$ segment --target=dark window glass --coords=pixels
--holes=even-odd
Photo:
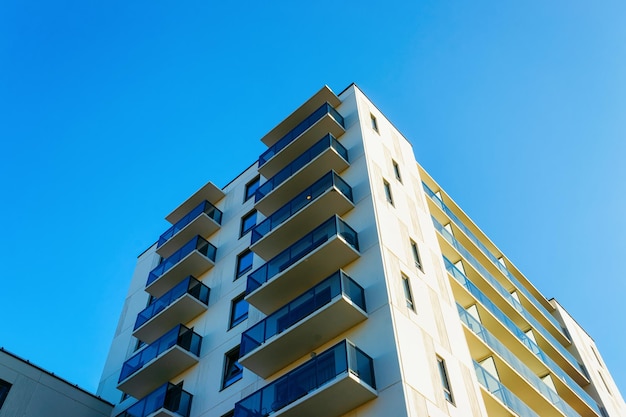
[[[402,180],[398,163],[396,161],[392,161],[395,175],[396,179],[400,182],[402,182]]]
[[[391,191],[390,184],[385,180],[383,180],[386,198],[389,203],[393,205],[393,199]]]
[[[405,275],[402,275],[402,279],[405,296],[407,307],[408,307],[412,310],[415,311],[413,299],[409,280]]]
[[[378,133],[379,130],[378,129],[377,120],[375,116],[371,114],[370,113],[371,119],[371,125],[372,129]]]
[[[225,362],[223,379],[222,384],[222,389],[226,388],[242,378],[243,370],[242,366],[238,363],[239,355],[239,346],[225,354]]]
[[[8,395],[9,391],[12,386],[13,385],[8,382],[0,379],[0,407],[1,409],[4,402]]]
[[[411,240],[411,247],[414,260],[416,267],[417,267],[421,270],[423,270],[422,267],[421,259],[417,245],[414,241]]]
[[[234,417],[234,410],[232,410],[222,416],[223,417]]]
[[[441,357],[437,357],[439,372],[443,389],[444,395],[447,401],[454,403],[450,385],[445,364],[445,362]]]
[[[245,320],[248,316],[248,302],[244,300],[245,294],[242,294],[236,298],[232,300],[231,306],[230,323],[229,328],[233,327]]]
[[[242,276],[243,274],[252,269],[253,263],[253,253],[249,250],[247,250],[238,255],[237,259],[236,270],[236,279]]]
[[[255,209],[244,216],[243,216],[241,220],[240,237],[247,233],[249,230],[253,228],[256,224],[257,211]]]
[[[256,178],[247,184],[246,183],[245,192],[245,196],[244,201],[246,201],[251,198],[259,187],[260,183],[260,178],[258,175]]]

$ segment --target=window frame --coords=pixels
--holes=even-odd
[[[454,398],[447,369],[446,364],[444,359],[437,355],[437,364],[442,387],[445,399],[449,402],[454,405]]]
[[[389,182],[385,179],[383,177],[383,184],[385,192],[385,194],[387,202],[394,206],[393,195],[391,190],[391,186]]]
[[[416,311],[415,308],[415,304],[414,299],[412,293],[411,285],[409,277],[402,273],[401,276],[404,293],[406,304],[407,307],[414,312]]]
[[[236,261],[235,276],[235,280],[239,279],[242,276],[247,272],[253,269],[254,259],[254,253],[249,249],[247,249],[237,255]],[[245,259],[248,255],[251,257],[250,261],[250,265],[241,270],[241,261]]]
[[[396,161],[392,159],[392,163],[394,171],[395,176],[397,180],[401,183],[403,182],[402,179],[400,170],[399,165]]]
[[[423,265],[417,244],[414,240],[410,240],[411,245],[411,249],[416,267],[423,272]]]
[[[248,318],[249,309],[249,305],[245,299],[245,292],[232,299],[231,301],[229,319],[229,325],[228,330],[232,329],[244,321]],[[246,303],[246,311],[242,315],[236,316],[237,307],[240,302]]]
[[[222,377],[222,390],[232,385],[243,378],[243,366],[238,363],[239,357],[240,347],[238,344],[236,347],[230,350],[224,354],[224,365]],[[229,370],[234,369],[232,373]]]
[[[13,385],[9,382],[5,380],[1,379],[0,380],[0,409],[1,409]]]
[[[260,175],[257,175],[256,177],[247,183],[246,183],[244,191],[244,202],[248,201],[249,199],[253,197],[257,189],[259,188],[260,184]]]
[[[251,211],[247,213],[243,216],[241,217],[240,226],[240,238],[242,237],[250,231],[256,225],[257,210],[251,210]],[[250,225],[246,228],[244,227],[247,221],[252,218],[254,218],[254,224]]]
[[[379,128],[378,124],[377,119],[372,113],[370,113],[370,117],[371,127],[376,133],[379,133]]]

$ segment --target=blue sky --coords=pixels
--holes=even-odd
[[[0,2],[0,215],[4,221],[0,238],[0,317],[0,345],[90,390],[95,391],[137,257],[168,227],[163,217],[209,179],[221,187],[254,161],[265,148],[258,139],[325,83],[338,92],[355,81],[413,144],[418,160],[488,235],[547,297],[556,297],[596,341],[622,392],[626,386],[626,364],[623,359],[626,280],[621,265],[626,244],[626,163],[626,2],[532,1],[517,2],[355,1],[301,4],[290,1],[254,2],[75,1],[4,0]]]

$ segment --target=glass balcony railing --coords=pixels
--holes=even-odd
[[[448,215],[455,225],[461,229],[467,236],[496,267],[516,286],[537,309],[543,313],[548,319],[561,333],[565,338],[570,339],[563,333],[561,324],[558,321],[540,302],[537,298],[528,291],[519,281],[491,252],[472,232],[443,202],[425,183],[422,183],[426,193],[437,206]]]
[[[457,304],[458,311],[462,322],[475,334],[482,340],[507,363],[514,369],[531,385],[568,417],[581,417],[571,406],[561,399],[559,395],[543,381],[503,344],[494,336],[475,318],[470,314],[461,306]]]
[[[318,389],[323,389],[324,385],[345,374],[349,373],[359,378],[361,382],[376,390],[373,365],[373,360],[366,354],[349,342],[344,340],[333,347],[319,354],[305,363],[251,395],[236,403],[234,417],[265,417],[286,407],[301,398]]]
[[[349,200],[353,202],[351,187],[337,174],[333,171],[330,171],[321,178],[267,218],[252,229],[251,242],[253,244],[262,238],[293,215],[308,205],[331,188],[335,188],[340,192]]]
[[[600,409],[596,402],[592,399],[590,395],[586,392],[557,364],[532,340],[503,312],[484,294],[459,270],[444,256],[444,261],[446,268],[451,275],[475,297],[509,330],[557,376],[563,380],[565,384],[578,394],[584,401],[600,415]]]
[[[336,140],[331,134],[328,134],[302,154],[296,158],[288,165],[259,187],[255,192],[255,202],[257,202],[267,195],[295,173],[301,169],[326,150],[332,148],[348,163],[348,150]]]
[[[124,362],[119,378],[119,382],[123,381],[141,369],[147,364],[155,359],[176,345],[197,356],[199,355],[202,338],[192,330],[181,324],[176,326],[154,342],[148,345],[136,354]]]
[[[357,233],[341,219],[335,215],[330,218],[311,232],[296,242],[288,248],[248,275],[246,293],[249,294],[277,275],[305,257],[311,252],[325,243],[337,235],[357,251],[359,250]]]
[[[184,417],[189,417],[193,395],[183,390],[181,385],[175,385],[168,382],[143,398],[115,417],[147,417],[153,414],[159,410],[166,410],[177,416]]]
[[[568,350],[559,342],[556,339],[543,325],[538,322],[536,318],[525,309],[518,300],[513,297],[502,285],[496,278],[492,276],[480,262],[473,257],[470,252],[461,245],[451,233],[447,230],[433,217],[433,223],[437,231],[462,255],[464,259],[478,271],[482,277],[492,285],[496,291],[512,305],[531,325],[535,329],[556,349],[559,351],[574,368],[579,369],[578,362]]]
[[[217,224],[221,224],[222,216],[222,212],[209,202],[205,200],[183,217],[160,236],[157,244],[157,248],[161,246],[200,215],[204,213],[210,218],[214,220]]]
[[[214,262],[216,254],[216,247],[200,236],[196,236],[177,251],[169,257],[164,260],[155,268],[150,272],[146,285],[149,285],[172,268],[188,255],[194,251],[197,251],[209,259]]]
[[[329,277],[252,327],[242,334],[240,350],[240,358],[264,344],[267,340],[280,333],[329,303],[337,296],[344,295],[364,311],[366,311],[364,289],[342,271],[338,271]]]
[[[519,417],[539,417],[539,415],[537,414],[520,399],[502,384],[479,364],[474,360],[474,366],[477,378],[479,382],[485,389],[496,397]]]
[[[329,103],[325,103],[316,110],[304,120],[264,152],[263,152],[259,158],[258,166],[260,167],[266,163],[270,159],[292,142],[303,133],[327,114],[331,116],[339,125],[344,126],[344,119]]]
[[[152,302],[151,304],[138,314],[134,328],[136,330],[168,307],[175,301],[187,293],[206,305],[208,304],[210,289],[192,276],[189,276],[174,287],[165,294]]]

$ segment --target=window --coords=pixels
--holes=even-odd
[[[260,178],[258,175],[255,179],[246,184],[245,191],[244,202],[250,199],[254,195],[260,184]]]
[[[389,203],[393,205],[393,199],[391,191],[390,184],[385,180],[383,180],[386,198]]]
[[[222,389],[226,388],[242,378],[243,370],[242,366],[238,363],[240,347],[238,346],[225,354],[225,359],[224,372],[222,384]]]
[[[392,162],[396,179],[400,182],[402,182],[399,166],[397,162],[393,160],[392,161]]]
[[[415,311],[413,299],[410,285],[409,278],[403,274],[402,277],[403,286],[405,295],[406,303],[407,307],[414,311]]]
[[[450,386],[444,359],[437,357],[439,372],[442,385],[444,394],[446,400],[453,404],[454,404],[453,397]]]
[[[379,132],[378,127],[377,120],[375,116],[371,114],[370,113],[371,121],[371,126],[374,131],[378,133]]]
[[[421,259],[417,245],[412,239],[411,242],[411,247],[414,260],[415,264],[416,267],[423,271],[422,262],[421,264]]]
[[[234,417],[234,410],[232,410],[228,412],[221,417]]]
[[[256,225],[256,220],[257,212],[258,211],[254,210],[242,217],[241,221],[240,234],[240,238],[244,235],[251,229]]]
[[[8,382],[1,379],[0,380],[0,408],[1,408],[12,386],[13,385]]]
[[[253,254],[250,250],[246,250],[237,256],[236,271],[236,275],[235,279],[240,278],[243,274],[252,269],[253,263]]]
[[[229,329],[232,328],[243,321],[248,318],[248,302],[244,300],[245,294],[242,294],[231,301],[231,309],[229,325]]]

